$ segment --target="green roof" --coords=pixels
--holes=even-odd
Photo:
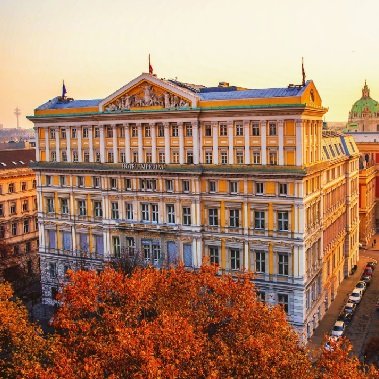
[[[378,102],[370,97],[370,91],[368,87],[366,81],[362,90],[362,98],[355,102],[351,109],[352,117],[360,117],[363,112],[367,111],[371,113],[379,113],[379,106]],[[358,115],[354,115],[355,112]]]

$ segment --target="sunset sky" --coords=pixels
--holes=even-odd
[[[78,99],[104,98],[148,69],[148,53],[150,53],[154,70],[158,77],[173,78],[186,82],[208,85],[217,85],[219,81],[250,88],[284,87],[291,83],[301,83],[301,57],[304,56],[307,79],[313,79],[321,95],[324,106],[329,107],[326,121],[346,121],[352,103],[361,96],[361,89],[366,78],[374,99],[379,100],[379,72],[378,28],[379,0],[320,0],[316,1],[296,0],[194,0],[190,1],[172,0],[107,0],[0,0],[0,123],[7,127],[15,127],[14,107],[19,106],[22,112],[20,124],[24,127],[33,127],[24,116],[32,114],[34,108],[61,93],[62,79],[66,82],[68,96]]]

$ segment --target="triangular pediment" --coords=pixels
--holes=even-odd
[[[107,112],[117,112],[124,111],[149,109],[153,110],[168,109],[179,109],[196,108],[199,97],[193,92],[185,88],[182,88],[166,80],[159,79],[153,75],[147,74],[142,74],[103,100],[99,105],[100,111]]]

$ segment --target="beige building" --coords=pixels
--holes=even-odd
[[[38,184],[40,254],[44,301],[51,303],[66,269],[85,266],[99,269],[112,257],[140,252],[147,263],[160,267],[181,261],[187,266],[199,268],[205,257],[223,272],[234,273],[246,270],[255,272],[255,282],[261,299],[271,304],[282,303],[290,321],[302,334],[310,336],[335,295],[339,284],[358,260],[358,152],[353,140],[342,135],[323,135],[322,118],[326,111],[314,83],[310,80],[303,85],[264,89],[247,89],[222,83],[217,87],[207,87],[161,79],[149,74],[142,74],[106,98],[98,100],[72,100],[58,97],[38,107],[30,118],[35,124],[38,162],[35,166]]]
[[[30,167],[31,162],[35,161],[36,150],[32,149],[24,150],[0,150],[0,240],[2,244],[3,255],[0,259],[0,279],[12,282],[16,290],[27,291],[35,290],[31,285],[36,285],[39,281],[38,238],[37,207],[36,176],[34,172]]]

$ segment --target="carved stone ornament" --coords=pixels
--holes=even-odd
[[[145,82],[134,91],[124,94],[105,106],[105,112],[112,112],[127,111],[132,108],[151,107],[160,107],[168,109],[173,109],[186,108],[190,107],[189,101],[175,94],[155,88],[147,82]]]

